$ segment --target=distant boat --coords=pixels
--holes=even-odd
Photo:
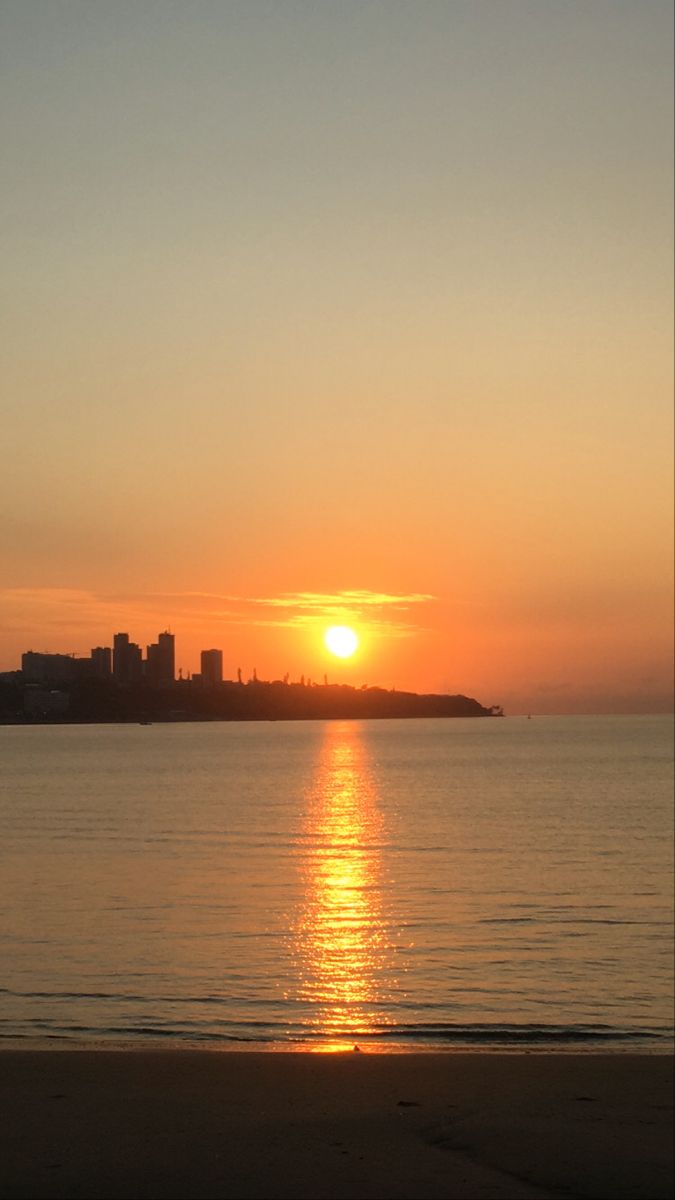
[[[148,726],[152,725],[152,722],[148,720],[141,720],[143,721],[139,721],[139,725],[144,726]]]

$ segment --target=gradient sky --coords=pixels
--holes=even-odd
[[[177,634],[177,666],[196,671],[201,647],[223,647],[225,675],[298,676],[468,694],[515,712],[651,711],[672,707],[672,21],[670,0],[409,0],[217,0],[3,0],[1,72],[4,317],[0,605],[0,670],[16,669],[23,649],[87,652],[122,628],[143,645],[168,626]],[[327,621],[354,622],[362,648],[349,663],[328,662],[321,635]]]

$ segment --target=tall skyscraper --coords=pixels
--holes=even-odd
[[[157,643],[147,645],[144,669],[146,682],[152,687],[160,687],[173,683],[175,676],[175,659],[174,636],[168,632],[159,634]]]
[[[113,639],[113,675],[116,682],[120,684],[124,684],[129,682],[129,633],[116,633]]]
[[[158,635],[158,653],[157,657],[158,677],[158,682],[161,684],[173,683],[175,678],[175,640],[174,635],[167,631]]]
[[[119,633],[114,635],[113,644],[113,676],[116,682],[123,686],[139,682],[142,677],[142,653],[140,647],[135,643],[130,643],[128,633]]]
[[[92,667],[91,668],[93,675],[98,678],[110,678],[112,667],[112,653],[110,647],[97,647],[92,649],[90,655]]]
[[[154,687],[158,686],[160,682],[159,673],[159,647],[157,643],[146,646],[146,659],[144,663],[144,676],[145,680],[149,686]]]
[[[205,686],[215,686],[222,683],[223,675],[223,654],[222,650],[216,649],[210,649],[201,651],[201,672],[202,684]]]

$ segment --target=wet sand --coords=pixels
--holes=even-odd
[[[673,1195],[672,1059],[661,1055],[493,1054],[246,1053],[193,1050],[10,1050],[0,1052],[0,1196],[4,1198],[86,1198],[93,1200],[194,1198],[352,1200],[523,1200],[547,1197],[662,1200]]]

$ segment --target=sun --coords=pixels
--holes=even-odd
[[[359,640],[354,630],[346,626],[332,626],[326,632],[324,638],[325,644],[329,651],[336,656],[342,658],[348,658],[352,656],[358,647]]]

